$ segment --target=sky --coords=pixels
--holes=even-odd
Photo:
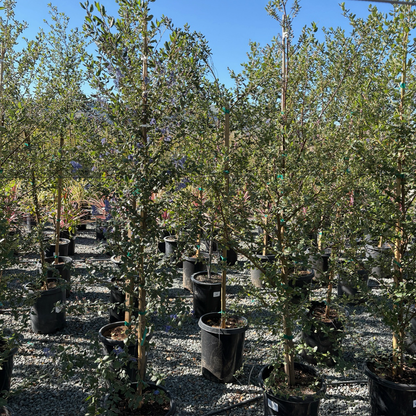
[[[151,6],[151,14],[158,18],[164,15],[172,19],[173,24],[178,28],[188,23],[192,30],[200,32],[205,36],[212,50],[214,67],[217,78],[228,87],[233,87],[227,67],[239,73],[241,68],[241,63],[245,62],[251,40],[265,46],[273,37],[280,33],[278,23],[268,15],[265,9],[268,0],[156,0]],[[34,37],[41,26],[45,28],[44,20],[49,18],[47,4],[51,3],[70,18],[70,27],[81,27],[84,20],[85,12],[81,7],[78,0],[17,0],[15,11],[17,20],[28,22],[29,27],[23,35],[30,39]],[[343,27],[348,33],[349,29],[348,20],[342,16],[341,8],[338,0],[300,0],[301,10],[294,23],[295,37],[299,34],[302,27],[314,21],[320,30],[323,27]],[[369,2],[363,1],[345,0],[346,7],[359,17],[367,17]],[[100,3],[105,6],[108,14],[117,16],[118,7],[115,0],[101,0]],[[377,3],[378,9],[385,13],[394,9],[392,5]]]

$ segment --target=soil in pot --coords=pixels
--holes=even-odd
[[[123,351],[129,354],[132,358],[124,367],[131,381],[136,381],[137,377],[137,367],[138,345],[138,341],[136,336],[127,346],[125,342],[128,337],[128,333],[135,330],[135,326],[126,326],[124,321],[111,323],[106,325],[99,330],[99,339],[103,346],[103,353],[106,355],[113,354],[117,355]],[[152,335],[150,331],[148,331],[145,338],[146,343],[150,341]],[[145,374],[146,372],[146,361],[145,363]],[[146,359],[147,357],[147,351],[146,353]]]
[[[406,416],[415,414],[416,404],[416,368],[405,365],[403,375],[398,377],[393,375],[392,370],[392,360],[385,358],[370,361],[365,364],[364,371],[369,379],[369,389],[371,409],[371,416]]]
[[[340,355],[341,349],[341,343],[343,335],[343,325],[339,318],[338,313],[335,309],[330,309],[328,317],[325,314],[326,307],[325,303],[313,301],[306,316],[308,322],[302,331],[302,336],[303,340],[308,347],[315,348],[315,351],[303,350],[301,353],[302,358],[307,362],[315,365],[319,362],[322,362],[328,366],[334,366]]]
[[[176,412],[176,405],[168,391],[164,388],[153,383],[145,383],[147,384],[142,393],[143,403],[140,409],[132,409],[129,404],[133,401],[123,397],[126,395],[119,392],[112,392],[106,399],[106,403],[113,403],[113,405],[118,411],[120,416],[173,416]],[[132,387],[136,388],[135,382]]]
[[[216,273],[211,273],[210,277],[206,271],[202,271],[191,276],[191,280],[193,285],[193,300],[194,316],[199,319],[201,316],[211,312],[219,312],[221,309],[221,276]]]
[[[227,383],[235,381],[234,374],[242,367],[245,336],[248,325],[246,318],[237,316],[228,316],[226,320],[226,328],[221,328],[221,314],[217,313],[208,313],[201,317],[198,324],[201,329],[201,364],[203,376],[209,380],[221,383]]]
[[[283,371],[283,365],[278,371],[274,371],[274,366],[265,366],[261,371],[259,375],[259,382],[264,391],[264,415],[294,416],[318,416],[320,400],[324,395],[326,388],[323,382],[318,376],[316,370],[304,364],[295,363],[295,373],[296,383],[293,387],[289,388],[286,382],[286,377]]]

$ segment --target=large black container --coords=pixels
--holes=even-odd
[[[221,277],[216,273],[211,273],[211,281],[199,281],[198,276],[207,276],[207,271],[200,271],[191,276],[191,280],[193,284],[193,300],[194,316],[199,319],[201,316],[211,312],[220,312],[221,308]]]
[[[59,256],[68,256],[69,250],[70,240],[69,240],[65,238],[60,238],[59,241]],[[46,257],[50,257],[54,256],[55,250],[55,245],[56,244],[52,243],[47,246],[46,251]]]
[[[61,231],[60,232],[60,237],[65,239],[69,240],[68,253],[69,256],[71,256],[75,254],[76,236],[74,233],[71,233],[67,230],[63,230]]]
[[[364,371],[369,379],[369,389],[371,409],[371,416],[413,416],[416,412],[416,385],[410,385],[397,383],[386,380],[379,377],[370,370],[371,364],[367,362],[364,366]]]
[[[343,333],[343,325],[341,320],[337,317],[329,321],[322,321],[321,319],[317,319],[314,313],[318,308],[325,309],[325,303],[321,302],[313,301],[310,307],[306,317],[308,321],[309,325],[302,330],[302,338],[306,345],[312,348],[316,348],[316,352],[311,352],[304,350],[301,352],[302,358],[309,363],[316,365],[318,361],[323,361],[326,365],[331,366],[335,365],[336,361],[340,354],[341,348],[341,344]]]
[[[406,351],[410,354],[416,356],[416,317],[411,320],[411,326],[406,336],[405,342],[406,346]]]
[[[10,391],[11,378],[13,367],[13,358],[17,351],[17,347],[14,347],[14,348],[8,351],[7,355],[4,359],[4,361],[0,361],[0,392],[5,391]]]
[[[356,270],[355,275],[348,275],[343,271],[341,270],[338,276],[337,295],[340,297],[345,296],[350,303],[355,303],[360,302],[363,294],[361,288],[367,287],[368,281],[368,271],[362,267],[362,268]],[[340,264],[345,263],[345,259],[340,259],[339,262]]]
[[[296,276],[289,277],[289,286],[293,289],[297,292],[292,294],[292,302],[295,304],[299,304],[309,296],[311,287],[312,280],[314,276],[314,269],[308,269],[303,271],[297,272]]]
[[[121,350],[129,354],[132,358],[124,367],[129,377],[131,382],[137,381],[137,368],[138,346],[138,340],[136,339],[132,342],[127,345],[123,340],[114,340],[106,336],[107,333],[113,329],[119,326],[124,326],[125,322],[124,321],[109,323],[101,328],[98,335],[103,347],[103,353],[106,355],[118,355]],[[147,333],[145,338],[145,342],[150,341],[151,337],[151,333]],[[147,351],[146,353],[145,368],[144,373],[146,373],[147,355]]]
[[[54,288],[46,290],[34,290],[29,287],[29,296],[35,297],[35,302],[31,308],[30,312],[31,328],[33,332],[45,334],[53,333],[65,327],[66,323],[65,306],[65,302],[66,298],[65,293],[65,283],[60,279],[48,279],[48,282],[53,281],[58,285]],[[57,302],[60,302],[60,306],[55,306]]]
[[[251,281],[255,287],[260,288],[264,288],[264,275],[261,270],[253,266],[252,265],[251,272]],[[265,267],[267,263],[272,263],[275,259],[275,255],[262,255],[258,254],[256,256]]]
[[[323,395],[324,395],[326,388],[323,382],[321,380],[321,388],[316,394],[299,396],[276,396],[268,392],[264,388],[264,382],[269,376],[273,370],[273,366],[265,366],[259,374],[259,382],[264,391],[264,415],[267,416],[271,415],[286,416],[318,416],[320,400]],[[303,364],[295,363],[295,369],[299,369],[315,376],[317,376],[317,372],[313,368]]]
[[[124,291],[119,287],[115,283],[114,277],[112,280],[113,284],[110,290],[110,303],[115,305],[109,308],[109,319],[110,323],[124,321],[125,311],[125,305],[126,295]],[[138,309],[138,299],[136,295],[134,298],[134,307]],[[137,317],[137,312],[133,312],[133,316]]]
[[[209,320],[217,321],[221,318],[221,314],[217,313],[208,313],[201,317],[198,324],[201,329],[201,357],[202,373],[205,378],[215,382],[226,383],[234,381],[234,373],[241,368],[243,360],[245,333],[248,327],[247,319],[243,317],[233,317],[238,323],[238,327],[234,328],[225,328],[213,327],[208,324]]]
[[[175,236],[170,235],[172,236],[168,236],[164,237],[165,247],[165,257],[170,260],[170,263],[176,267],[182,267],[182,261],[180,260],[180,256],[178,252],[178,238]]]
[[[192,292],[193,290],[193,285],[191,280],[191,276],[196,273],[202,271],[206,271],[206,263],[201,258],[193,257],[185,257],[183,261],[183,284],[184,288]]]
[[[70,289],[71,275],[72,259],[67,256],[58,256],[58,264],[55,264],[55,257],[46,257],[45,262],[49,263],[47,274],[47,278],[55,278],[55,279],[60,277],[65,280],[66,290],[66,298],[70,297]]]

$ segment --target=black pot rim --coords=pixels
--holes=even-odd
[[[215,312],[211,312],[201,316],[198,322],[199,327],[203,330],[209,333],[215,334],[226,335],[232,335],[241,333],[246,331],[249,327],[247,319],[245,317],[234,315],[230,316],[243,320],[245,324],[241,327],[235,328],[215,328],[207,325],[204,321],[212,317],[219,318],[221,317],[221,313]]]
[[[112,257],[111,255],[110,261],[116,265],[118,266],[123,262],[120,260],[116,260],[116,258],[120,256],[117,255],[113,255]]]
[[[201,271],[193,274],[191,276],[191,281],[199,285],[204,285],[208,286],[221,285],[221,282],[212,283],[208,282],[202,282],[196,279],[196,276],[204,274],[208,274],[207,273],[206,269],[205,271]],[[211,272],[212,276],[213,275],[219,276],[219,273]]]
[[[272,393],[265,390],[264,383],[263,373],[268,369],[274,365],[268,364],[263,367],[258,375],[258,379],[260,383],[261,388],[265,391],[266,394],[279,400],[284,401],[291,403],[298,403],[302,402],[306,403],[316,401],[322,397],[326,390],[326,386],[325,381],[323,377],[320,378],[322,384],[320,390],[314,394],[299,396],[277,396]],[[318,376],[317,372],[314,367],[301,363],[295,362],[295,366],[307,369],[312,373],[317,376]]]
[[[381,385],[382,385],[391,389],[397,390],[414,391],[416,392],[416,384],[405,384],[394,382],[381,378],[374,373],[369,369],[367,364],[371,362],[370,360],[364,363],[364,372],[367,377]]]
[[[275,260],[276,256],[277,255],[271,254],[265,254],[267,255],[259,254],[254,255],[259,259],[262,260],[272,262]]]
[[[165,237],[162,239],[166,242],[178,242],[178,237],[170,235]]]
[[[60,284],[56,287],[51,289],[46,290],[42,290],[39,288],[34,288],[32,283],[29,283],[25,285],[25,287],[28,291],[29,294],[36,293],[34,292],[38,292],[40,293],[40,297],[51,296],[53,295],[58,291],[64,290],[62,289],[67,286],[67,282],[63,279],[59,277],[60,278],[51,277],[53,278],[47,278],[48,281],[59,281]]]
[[[185,256],[183,259],[183,261],[186,261],[194,263],[198,262],[198,259],[201,264],[204,260],[208,259],[209,255],[209,254],[204,252],[200,252],[200,253],[199,257],[191,256]]]
[[[114,343],[114,345],[120,345],[120,342],[124,344],[124,340],[113,340],[104,336],[103,333],[104,330],[107,329],[119,326],[125,326],[125,321],[118,321],[110,323],[109,323],[105,325],[99,329],[98,334],[100,340],[107,340],[109,344]],[[150,326],[146,326],[148,330],[145,340],[150,341],[153,335],[152,325],[148,325]],[[136,337],[135,339],[135,343],[138,343],[138,339]]]

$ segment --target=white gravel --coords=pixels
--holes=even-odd
[[[268,363],[268,356],[276,339],[263,328],[250,326],[246,334],[244,369],[235,384],[219,384],[211,382],[202,377],[200,366],[200,330],[195,319],[190,314],[180,327],[174,325],[166,332],[166,326],[171,320],[154,317],[154,346],[149,353],[148,367],[153,371],[164,375],[165,385],[176,401],[178,416],[201,415],[260,396],[262,392],[257,385],[257,376],[262,366]],[[82,356],[93,357],[93,345],[97,340],[98,330],[108,322],[108,314],[105,309],[100,313],[92,312],[81,315],[67,313],[67,325],[64,330],[52,335],[41,335],[30,332],[28,322],[21,333],[21,344],[14,360],[11,395],[7,404],[13,416],[84,416],[86,407],[84,400],[88,394],[82,378],[85,372],[77,369],[71,379],[63,380],[60,366],[53,357],[53,351],[59,346],[70,347],[75,359]],[[355,415],[366,416],[370,414],[367,384],[358,383],[330,385],[342,381],[365,380],[361,367],[364,359],[365,348],[373,344],[382,350],[389,347],[391,337],[380,322],[372,317],[360,307],[347,307],[349,322],[344,343],[345,351],[344,358],[351,368],[342,373],[332,368],[319,367],[319,371],[325,376],[328,384],[326,395],[321,402],[320,415]],[[82,292],[80,284],[87,273],[87,263],[97,263],[113,267],[103,248],[95,239],[95,234],[91,226],[87,231],[82,231],[78,233],[72,285],[73,294],[68,301],[68,305],[109,299],[108,289],[98,281],[89,285]],[[217,414],[259,416],[264,414],[262,399]],[[191,294],[182,288],[182,270],[178,269],[170,297],[182,296],[187,306],[192,309]],[[248,284],[250,278],[248,270],[230,273],[232,280],[229,297],[231,302],[239,286]],[[8,312],[1,315],[6,319],[6,326],[12,329],[20,326]],[[256,304],[250,301],[245,301],[251,310],[247,317],[256,316]],[[33,272],[35,267],[33,262],[28,262],[25,269]],[[322,289],[317,289],[312,293],[317,297]]]

